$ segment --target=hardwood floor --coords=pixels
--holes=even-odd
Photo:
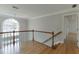
[[[4,53],[9,54],[79,54],[79,47],[78,49],[76,42],[77,44],[76,39],[76,33],[75,35],[70,33],[64,43],[56,45],[56,49],[51,48],[46,45],[40,43],[36,41],[27,41],[20,44],[18,43],[20,42],[16,42],[14,46],[13,44],[11,45],[12,44],[2,46],[0,49],[0,53],[6,54]]]
[[[11,50],[10,52],[10,48],[8,48],[7,46],[8,50],[7,48],[7,51],[4,51],[3,49],[3,53],[2,51],[1,49],[0,52],[1,53],[5,54],[4,53],[6,52],[6,54],[77,54],[79,53],[79,48],[76,47],[75,49],[73,45],[73,47],[71,47],[72,45],[71,44],[68,46],[67,46],[64,44],[57,44],[59,45],[55,48],[57,49],[53,49],[47,46],[35,41],[34,42],[32,41],[27,41],[26,43],[22,43],[19,47],[15,46],[17,47],[11,48],[11,49],[13,49],[13,50]],[[69,48],[69,46],[70,46],[70,47]],[[11,52],[12,52],[13,53],[11,53]]]
[[[57,49],[53,49],[45,45],[39,43],[35,41],[33,43],[31,40],[30,44],[28,41],[28,45],[26,42],[26,45],[25,43],[22,47],[21,51],[24,51],[22,53],[26,52],[24,53],[29,53],[42,54],[79,54],[79,48],[77,46],[77,34],[75,33],[69,33],[64,43],[62,44],[58,44],[56,48]],[[24,47],[26,48],[23,49],[23,47]],[[23,46],[25,45],[27,46]]]
[[[19,52],[24,54],[24,53],[28,53],[28,54],[76,54],[79,53],[79,49],[78,48],[75,48],[70,46],[70,49],[69,48],[67,49],[66,47],[65,44],[60,44],[56,47],[56,49],[53,49],[45,45],[41,44],[35,41],[33,43],[32,41],[29,41],[28,43],[26,43],[21,47],[21,50],[20,50],[21,52]],[[69,50],[68,49],[69,49]]]

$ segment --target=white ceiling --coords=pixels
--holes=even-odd
[[[20,17],[24,18],[22,17],[27,18],[31,18],[40,16],[48,14],[57,12],[62,11],[67,9],[71,9],[72,8],[72,4],[15,4],[11,5],[13,4],[9,4],[7,5],[4,4],[0,5],[0,10],[1,12],[0,13],[3,14],[12,15],[12,16],[16,14],[16,16]],[[12,6],[16,6],[20,9],[15,10],[17,9],[12,8]]]

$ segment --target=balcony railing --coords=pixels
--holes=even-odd
[[[9,42],[12,43],[14,45],[15,45],[16,39],[16,35],[14,34],[18,33],[22,32],[20,33],[25,32],[23,33],[27,32],[31,32],[32,34],[32,40],[35,41],[35,33],[38,32],[48,34],[52,35],[51,36],[48,40],[47,38],[44,42],[41,43],[45,43],[49,41],[50,40],[52,40],[52,48],[54,48],[55,47],[54,42],[55,44],[54,40],[55,39],[53,38],[62,33],[61,31],[57,33],[44,31],[34,30],[24,30],[20,31],[16,31],[4,32],[0,32],[0,34],[3,34],[9,33],[13,34],[12,39],[13,40]],[[9,34],[7,34],[7,35],[8,35]],[[5,36],[4,35],[4,37],[5,37]]]

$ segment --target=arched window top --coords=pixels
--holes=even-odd
[[[19,29],[19,22],[12,18],[8,19],[7,19],[3,22],[2,27],[3,25],[3,32],[4,32],[15,31],[13,30],[18,31]]]
[[[14,24],[14,23],[19,25],[19,22],[14,19],[6,19],[3,23],[3,25],[6,24],[4,25],[9,24]]]

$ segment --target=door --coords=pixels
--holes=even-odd
[[[65,30],[65,36],[69,35],[67,34],[70,33],[77,33],[78,32],[77,28],[78,30],[78,23],[77,14],[72,14],[74,15],[70,15],[64,16],[64,20]]]
[[[66,48],[66,52],[72,53],[68,51],[73,50],[77,47],[77,41],[78,29],[78,21],[77,17],[78,19],[77,14],[72,14],[74,15],[70,15],[64,16],[65,31],[66,41],[65,40]]]

